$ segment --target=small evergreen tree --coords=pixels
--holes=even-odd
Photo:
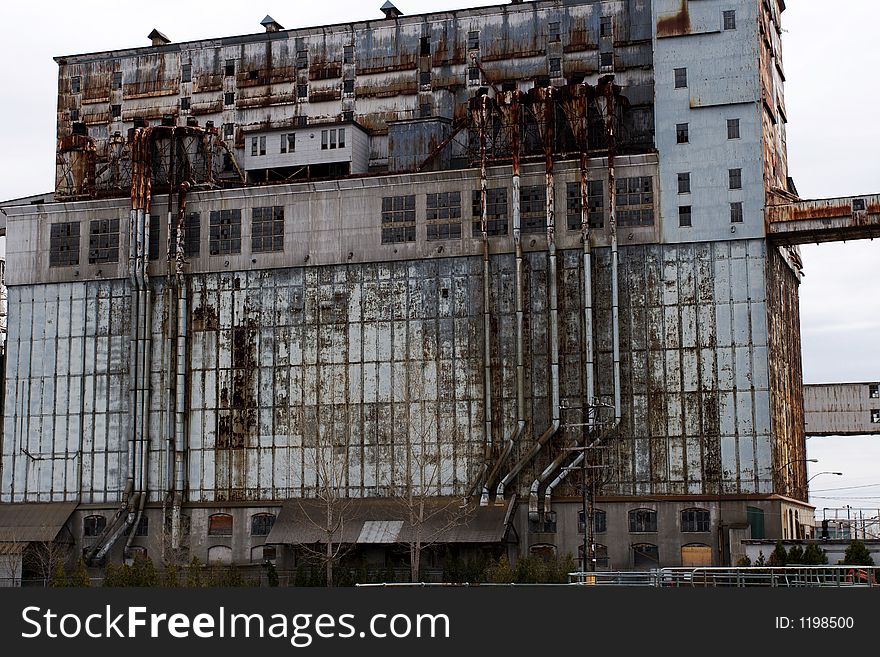
[[[793,565],[795,564],[802,565],[805,563],[804,558],[804,552],[803,548],[799,545],[794,545],[789,549],[786,560],[786,564]]]
[[[775,547],[768,560],[767,565],[772,566],[785,566],[788,558],[788,554],[781,540],[777,540]]]
[[[809,543],[804,551],[803,563],[809,565],[823,565],[828,563],[828,559],[824,550],[815,543]]]
[[[738,559],[736,566],[739,567],[749,567],[753,564],[751,560],[746,554]]]
[[[847,565],[856,565],[873,566],[874,562],[869,551],[864,542],[857,539],[853,539],[847,548],[845,554],[842,564]]]
[[[511,583],[515,581],[515,573],[508,559],[507,555],[502,555],[498,561],[490,564],[487,570],[485,579],[489,582],[494,583]]]
[[[759,551],[759,555],[757,559],[755,560],[754,565],[754,566],[758,567],[762,567],[766,566],[766,559],[763,553],[763,551]]]
[[[48,583],[49,587],[64,587],[68,586],[68,580],[62,563],[58,561],[54,566],[51,577]]]
[[[81,557],[76,563],[74,569],[69,578],[69,586],[74,587],[90,587],[90,578],[84,561]]]
[[[186,582],[186,586],[192,588],[198,588],[202,586],[202,567],[200,562],[197,557],[194,556],[190,564],[187,569]]]

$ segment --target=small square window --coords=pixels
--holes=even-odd
[[[191,64],[187,63],[181,65],[181,82],[183,83],[187,82],[191,82],[191,73],[192,69]]]
[[[674,68],[674,84],[675,88],[687,88],[687,68]]]
[[[308,84],[297,84],[297,97],[301,100],[308,100]]]
[[[559,42],[561,37],[560,32],[560,22],[550,22],[548,25],[548,42]]]
[[[346,110],[342,112],[342,120],[345,122],[353,122],[355,117],[354,111],[350,110]]]
[[[727,10],[723,12],[723,30],[736,30],[736,14],[735,10]]]
[[[117,104],[113,104],[115,105],[111,105],[111,117],[114,118],[120,118],[121,116],[121,105]]]
[[[296,67],[299,69],[308,68],[308,50],[299,50],[296,54]]]
[[[111,88],[114,90],[119,90],[122,86],[122,71],[118,71],[113,73],[111,81]]]
[[[349,64],[354,63],[354,54],[355,54],[353,45],[344,46],[343,55],[343,64]]]
[[[599,63],[600,69],[604,70],[608,70],[613,68],[613,52],[603,52],[599,54]]]
[[[728,139],[740,139],[740,119],[736,119],[727,119],[727,125]]]
[[[470,31],[468,34],[468,50],[475,50],[479,49],[480,45],[480,35],[479,31]]]
[[[191,109],[191,97],[182,97],[180,101],[180,107],[181,111],[187,111]]]
[[[257,70],[249,70],[248,73],[248,79],[251,80],[258,80],[259,76],[259,71]]]
[[[306,127],[308,124],[308,117],[300,115],[295,117],[294,118],[294,125],[297,127]]]
[[[690,172],[684,173],[678,173],[678,194],[689,194],[691,191],[691,187]]]
[[[688,123],[682,123],[676,125],[676,136],[678,144],[682,144],[689,143],[689,128]]]
[[[419,75],[419,82],[420,86],[429,86],[431,83],[431,71],[421,71]]]
[[[604,38],[608,37],[612,37],[613,33],[613,25],[611,16],[604,16],[600,18],[600,37]]]
[[[353,94],[355,89],[355,81],[352,79],[347,79],[343,81],[343,92],[347,94]],[[430,77],[429,80],[430,82]]]
[[[71,122],[78,122],[80,117],[78,109],[71,109],[70,112],[70,118]]]
[[[553,74],[557,74],[557,75],[561,73],[561,58],[550,58],[550,73]]]
[[[235,124],[231,123],[227,123],[223,125],[223,129],[224,139],[230,139],[234,138],[235,128]]]
[[[692,210],[691,206],[679,206],[679,222],[681,227],[692,227]]]
[[[469,67],[468,72],[468,77],[470,82],[474,83],[478,83],[480,79],[480,71],[478,67]]]
[[[738,168],[733,169],[729,169],[729,188],[732,190],[742,189],[742,169]]]
[[[880,424],[880,409],[872,409],[871,412],[871,423],[874,424]]]
[[[75,76],[70,78],[70,83],[71,93],[81,93],[81,76]]]
[[[869,387],[869,397],[875,399],[880,399],[880,384],[871,384]]]
[[[235,68],[236,68],[234,59],[227,59],[225,62],[225,76],[229,77],[235,75]]]
[[[229,106],[234,105],[235,100],[235,96],[234,92],[226,92],[224,95],[224,105]]]
[[[732,202],[730,205],[730,209],[731,223],[743,223],[743,202]]]

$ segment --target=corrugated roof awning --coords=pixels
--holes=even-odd
[[[329,504],[315,499],[287,500],[266,540],[266,544],[313,544],[322,543],[373,544],[412,543],[420,532],[423,543],[472,544],[489,544],[502,542],[506,538],[513,500],[502,506],[486,506],[462,505],[462,499],[445,497],[425,499],[424,512],[419,516],[418,510],[401,501],[377,498],[336,500]],[[414,515],[422,518],[422,522],[411,520]]]
[[[77,502],[66,502],[62,503],[32,503],[0,504],[0,542],[11,543],[50,542],[55,540],[64,525],[77,507]]]

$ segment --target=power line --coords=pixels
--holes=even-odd
[[[880,486],[880,483],[876,483],[870,484],[843,487],[820,489],[814,489],[814,492],[828,492],[842,490],[849,490],[865,488],[876,487]]]

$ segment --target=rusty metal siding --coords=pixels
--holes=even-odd
[[[804,407],[806,431],[809,436],[834,435],[867,435],[880,433],[880,422],[872,422],[872,412],[880,412],[880,382],[875,383],[853,383],[804,385]]]

